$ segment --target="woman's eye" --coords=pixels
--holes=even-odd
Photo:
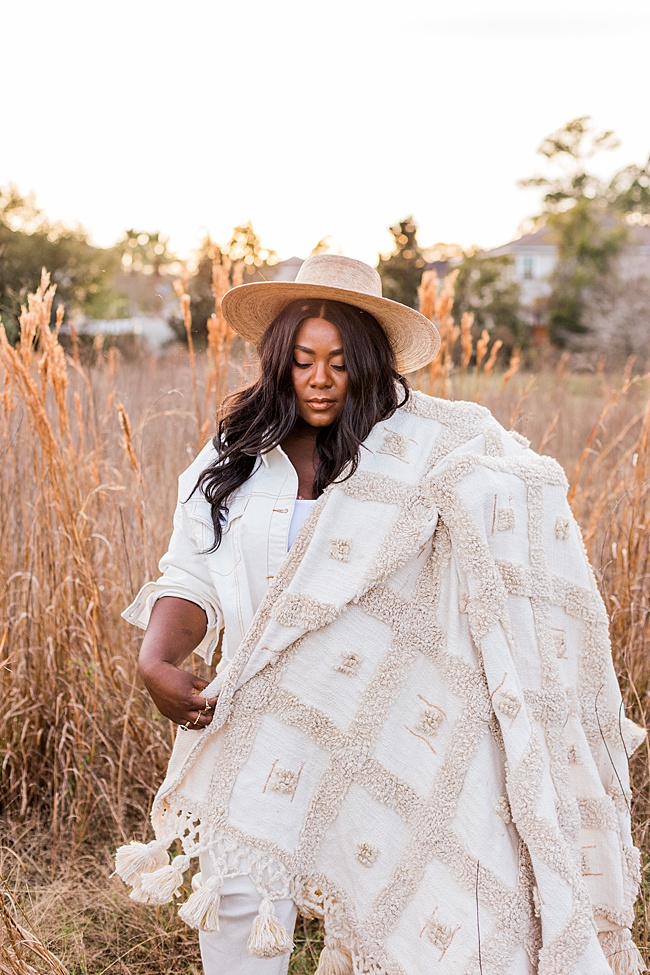
[[[345,365],[339,365],[341,364],[334,365],[333,363],[332,368],[338,371],[345,371],[346,369]]]
[[[294,364],[297,368],[304,369],[308,368],[312,364],[310,363],[305,363],[294,360]]]

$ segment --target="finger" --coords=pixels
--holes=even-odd
[[[189,713],[188,719],[190,726],[190,730],[200,730],[208,725],[212,721],[212,716],[210,712],[206,713],[200,710],[196,710]]]
[[[214,709],[218,700],[218,695],[210,698],[199,695],[194,695],[189,703],[190,708],[205,712],[208,712]]]
[[[204,726],[204,724],[201,719],[203,714],[195,708],[192,711],[190,705],[184,716],[178,719],[178,726],[186,730],[195,730]]]
[[[189,731],[203,730],[200,725],[195,725],[191,720],[187,720],[187,721],[179,723],[179,729],[184,732]]]

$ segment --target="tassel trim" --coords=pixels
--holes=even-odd
[[[276,860],[227,838],[222,838],[216,843],[210,836],[198,841],[186,842],[183,836],[183,820],[174,818],[174,825],[180,834],[146,844],[134,842],[120,848],[116,854],[116,873],[133,888],[129,897],[139,903],[156,906],[165,904],[181,894],[185,873],[194,857],[209,851],[216,872],[203,881],[200,871],[192,878],[192,892],[179,909],[179,917],[192,928],[209,932],[218,931],[222,883],[226,877],[248,875],[262,896],[259,913],[253,922],[247,948],[254,957],[267,958],[290,953],[293,949],[292,935],[276,917],[273,901],[291,896],[290,879],[286,869]],[[184,852],[170,861],[167,850],[176,837],[183,841]],[[189,814],[185,818],[196,834],[196,820]]]
[[[189,865],[190,859],[187,855],[181,855],[174,858],[172,862],[152,872],[146,873],[141,877],[139,886],[143,895],[148,897],[147,903],[154,905],[166,904],[179,894],[183,884],[184,874]]]
[[[133,841],[126,845],[122,846],[116,851],[115,862],[115,868],[116,872],[124,882],[132,886],[139,886],[143,874],[152,872],[168,864],[167,843],[155,840],[147,844]]]
[[[139,883],[134,886],[129,895],[131,899],[137,903],[148,905],[151,903],[149,895],[143,891]]]
[[[259,912],[253,923],[247,946],[249,953],[258,958],[269,958],[284,954],[290,953],[294,946],[292,936],[276,917],[272,902],[268,897],[263,897]]]
[[[599,932],[599,940],[610,967],[614,975],[640,975],[648,970],[639,950],[634,942],[628,929],[621,928],[615,930]]]
[[[344,947],[341,941],[327,934],[324,940],[324,946],[321,952],[317,969],[315,975],[353,975],[353,965],[351,955]]]
[[[219,919],[218,915],[220,903],[220,890],[223,878],[219,874],[211,876],[204,884],[194,878],[192,883],[194,890],[188,899],[179,909],[178,913],[180,918],[193,929],[209,932],[219,931]]]

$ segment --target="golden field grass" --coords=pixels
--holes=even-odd
[[[170,533],[177,477],[213,430],[215,410],[228,384],[232,389],[252,367],[216,313],[206,354],[176,348],[164,357],[125,362],[113,351],[84,366],[74,343],[68,355],[48,323],[50,295],[43,287],[23,317],[23,343],[15,350],[0,338],[0,489],[3,500],[0,519],[0,759],[2,766],[0,837],[0,975],[58,972],[127,975],[200,975],[196,935],[177,920],[175,909],[134,906],[120,880],[110,877],[115,846],[141,832],[171,747],[173,728],[154,710],[135,674],[139,633],[120,619],[120,612],[155,568]],[[569,478],[572,500],[611,617],[615,661],[630,717],[648,725],[650,652],[650,383],[633,372],[574,374],[566,360],[534,377],[517,371],[518,359],[502,365],[487,338],[473,335],[470,320],[455,326],[450,318],[451,282],[441,294],[425,288],[421,306],[443,326],[443,355],[412,381],[427,392],[484,402],[507,428],[515,426],[533,445],[561,461]],[[648,753],[643,748],[633,761],[634,835],[647,860],[650,854]],[[298,927],[292,974],[314,972],[320,936],[317,923]],[[650,896],[640,897],[636,936],[646,958],[650,960]]]

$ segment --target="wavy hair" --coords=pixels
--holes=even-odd
[[[387,418],[408,399],[410,392],[407,381],[398,372],[392,347],[377,320],[369,313],[345,303],[319,299],[297,299],[284,308],[265,331],[259,345],[260,371],[256,381],[228,397],[213,443],[218,456],[200,475],[192,492],[200,489],[211,505],[215,539],[210,552],[218,548],[228,513],[228,500],[252,474],[259,455],[280,444],[293,428],[298,417],[292,378],[295,335],[301,323],[307,318],[324,318],[338,328],[341,335],[348,380],[347,394],[341,414],[331,426],[319,430],[316,441],[319,462],[313,484],[314,497],[320,496],[329,484],[349,478],[357,469],[361,445],[376,423]],[[404,390],[404,398],[399,402],[398,385]]]

